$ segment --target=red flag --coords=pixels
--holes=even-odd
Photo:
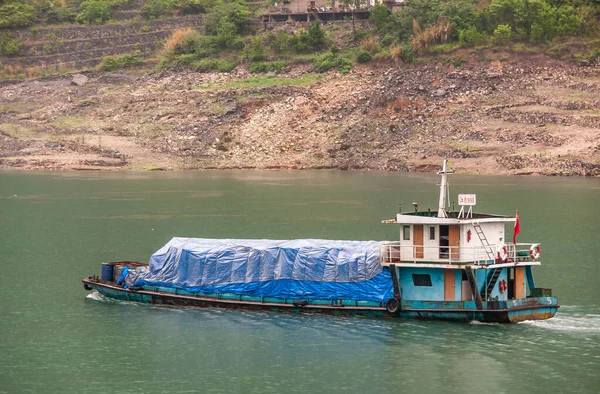
[[[520,228],[519,213],[517,209],[516,214],[516,219],[513,232],[513,244],[516,244],[516,238],[517,236],[520,232]]]

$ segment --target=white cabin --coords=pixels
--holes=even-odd
[[[472,208],[476,200],[475,195],[459,195],[459,201],[463,203],[459,212],[448,212],[446,208],[447,192],[447,174],[453,173],[445,167],[448,163],[444,160],[444,168],[438,173],[442,176],[440,187],[440,200],[438,210],[399,212],[394,219],[384,221],[384,223],[400,224],[399,241],[385,243],[380,253],[382,265],[424,264],[446,265],[460,267],[466,265],[478,266],[530,260],[531,265],[540,265],[537,261],[533,262],[530,255],[530,244],[514,244],[506,239],[505,223],[515,224],[517,217],[487,214],[473,213]]]

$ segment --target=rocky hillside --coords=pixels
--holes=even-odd
[[[600,67],[561,63],[539,55],[496,53],[484,55],[498,60],[480,62],[473,58],[458,67],[438,63],[392,66],[387,64],[358,67],[348,74],[313,74],[311,66],[299,66],[283,75],[252,77],[240,66],[231,74],[170,73],[90,74],[73,84],[71,76],[6,84],[0,88],[0,167],[47,169],[206,169],[211,168],[308,169],[315,168],[407,171],[431,170],[446,155],[460,173],[491,173],[600,176]]]
[[[197,15],[188,16],[151,21],[127,20],[116,23],[98,26],[70,25],[31,28],[11,31],[9,35],[19,43],[19,51],[11,56],[0,56],[0,63],[4,68],[11,67],[15,69],[49,71],[65,69],[78,70],[94,67],[101,63],[104,57],[133,53],[138,51],[140,56],[145,58],[156,56],[157,50],[161,49],[165,41],[175,30],[189,28],[203,30],[203,15]]]

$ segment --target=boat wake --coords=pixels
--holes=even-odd
[[[475,320],[468,322],[472,325],[478,325],[495,326],[499,326],[503,325],[501,323],[483,322],[477,321]]]
[[[542,321],[527,321],[520,323],[551,330],[557,331],[588,333],[600,334],[600,314],[594,313],[582,313],[576,311],[577,307],[570,308],[562,306],[561,309],[562,313],[559,313],[551,319]]]
[[[88,299],[96,301],[114,303],[119,303],[119,301],[118,300],[106,297],[97,291],[95,290],[91,292],[85,297]]]

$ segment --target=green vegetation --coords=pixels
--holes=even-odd
[[[0,6],[0,28],[15,28],[29,26],[35,21],[35,11],[33,7],[27,4],[23,4],[21,0],[4,0]]]
[[[107,21],[111,19],[110,8],[109,4],[104,1],[100,0],[87,0],[80,4],[81,11],[76,17],[76,21],[83,24],[102,24]]]
[[[353,62],[351,58],[347,55],[340,55],[339,50],[335,46],[330,49],[330,53],[324,54],[314,59],[315,68],[319,72],[326,72],[332,69],[335,69],[343,73],[348,73],[353,67]]]
[[[190,14],[205,13],[215,4],[215,0],[178,0],[177,6],[183,14]]]
[[[200,72],[207,72],[214,71],[225,72],[229,72],[233,71],[237,65],[235,61],[230,59],[205,58],[191,63],[190,65],[193,70]]]
[[[498,25],[494,31],[492,37],[492,42],[498,45],[506,45],[512,41],[512,31],[511,26],[507,24]]]
[[[288,62],[284,61],[278,61],[266,62],[256,61],[250,63],[248,68],[251,73],[267,73],[269,72],[282,73],[288,65]]]
[[[0,132],[13,138],[22,140],[26,140],[38,137],[40,136],[40,132],[33,127],[23,127],[25,126],[9,123],[0,123]]]
[[[54,126],[57,128],[62,130],[67,129],[82,127],[90,122],[89,118],[77,116],[60,116],[55,119]]]
[[[144,4],[141,9],[141,13],[144,19],[149,20],[153,20],[168,14],[173,10],[177,3],[177,0],[147,0]]]
[[[0,29],[5,29],[25,27],[35,24],[48,24],[71,23],[75,22],[83,24],[102,24],[112,20],[112,13],[116,10],[131,9],[136,5],[135,0],[0,0]],[[146,0],[140,10],[141,15],[146,21],[176,14],[189,14],[204,13],[214,4],[216,0]]]
[[[242,58],[249,61],[249,70],[253,73],[281,72],[293,61],[296,55],[300,56],[299,62],[307,62],[302,55],[314,53],[325,47],[327,42],[326,34],[319,22],[312,22],[306,30],[302,28],[292,34],[282,30],[277,34],[267,32],[250,36],[250,23],[252,17],[245,0],[216,0],[208,9],[205,19],[205,34],[190,30],[181,30],[174,32],[171,38],[166,42],[163,59],[159,65],[159,69],[174,69],[187,68],[199,71],[231,71]],[[348,71],[353,65],[346,58],[334,56],[330,59],[315,59],[312,54],[307,61],[322,63],[321,71],[334,67]]]
[[[214,83],[202,85],[197,88],[201,89],[226,88],[224,89],[235,88],[241,89],[248,88],[254,88],[278,86],[304,86],[311,85],[321,80],[321,75],[315,74],[305,74],[295,78],[261,76],[234,80],[218,84]]]
[[[18,42],[11,36],[7,32],[0,34],[0,55],[8,56],[16,54],[20,48]]]
[[[484,48],[503,48],[518,52],[544,51],[552,55],[591,64],[599,57],[597,40],[600,36],[600,0],[408,0],[400,12],[390,13],[385,5],[376,5],[370,12],[371,29],[352,24],[352,33],[335,24],[321,25],[317,20],[298,29],[285,23],[273,31],[253,31],[254,15],[249,11],[247,0],[147,0],[142,3],[140,17],[151,20],[167,16],[197,13],[204,13],[205,29],[203,33],[189,29],[176,31],[165,44],[158,67],[162,69],[230,72],[241,64],[252,73],[281,73],[292,64],[312,64],[317,72],[338,71],[346,74],[358,63],[367,63],[375,61],[422,62],[425,56],[459,67],[466,60],[454,53],[459,47]],[[0,29],[18,28],[35,24],[67,23],[102,24],[111,21],[114,11],[129,9],[140,4],[134,0],[0,0]],[[142,62],[140,51],[125,55],[104,58],[98,69],[105,70],[134,66]],[[0,56],[18,55],[21,46],[8,31],[0,34]],[[51,71],[36,66],[16,68],[0,66],[1,75],[41,75]],[[63,42],[57,37],[47,33],[40,47],[48,54],[58,52]],[[338,3],[359,8],[365,5],[364,0],[344,0]],[[30,40],[40,39],[39,26],[31,29]],[[152,31],[150,26],[142,26],[140,32]]]
[[[229,61],[225,69],[232,69],[228,66],[233,59],[235,63],[239,51],[244,48],[245,44],[242,36],[248,33],[251,19],[251,15],[244,0],[216,0],[205,17],[205,35],[189,29],[176,31],[165,45],[165,55],[163,61],[159,64],[159,68],[179,68],[188,66],[200,70],[209,70],[219,66],[213,59],[217,57],[229,57]],[[257,42],[254,49],[256,56],[260,58],[260,43]],[[201,60],[211,58],[210,60],[201,61]],[[212,66],[207,68],[207,64]]]
[[[353,24],[352,34],[346,37],[347,45],[331,46],[338,26],[328,26],[326,30],[316,21],[302,29],[281,29],[277,32],[252,32],[249,25],[250,15],[246,2],[239,0],[197,0],[194,4],[206,12],[206,32],[202,34],[194,31],[176,32],[167,44],[159,68],[190,68],[198,71],[231,69],[231,64],[247,61],[249,71],[253,73],[282,72],[289,64],[312,63],[318,73],[334,69],[347,74],[356,63],[368,63],[375,59],[390,59],[396,62],[421,62],[420,58],[429,54],[444,55],[444,62],[458,67],[466,60],[451,53],[459,47],[473,47],[486,46],[513,47],[517,51],[550,49],[554,40],[577,36],[600,34],[600,2],[589,0],[491,0],[490,4],[475,0],[412,0],[403,7],[402,12],[390,13],[385,5],[376,5],[369,14],[373,30],[365,30]],[[596,54],[585,46],[586,55],[577,55],[582,59],[594,59]],[[361,5],[362,1],[346,0],[344,4]],[[335,38],[339,42],[339,33]]]
[[[123,68],[132,67],[140,64],[144,61],[140,58],[141,53],[139,50],[132,53],[118,56],[108,56],[103,58],[101,63],[98,68],[102,71],[112,71]]]
[[[415,55],[421,56],[428,52],[436,44],[443,44],[457,42],[466,47],[485,45],[507,46],[516,43],[528,43],[548,44],[557,38],[596,35],[600,34],[600,3],[596,0],[492,0],[489,6],[478,0],[457,0],[453,1],[433,0],[412,0],[403,7],[402,12],[389,14],[385,12],[382,6],[377,6],[372,10],[370,20],[376,26],[375,33],[382,45],[390,45],[390,55],[393,59],[399,59],[406,51],[408,44]]]

